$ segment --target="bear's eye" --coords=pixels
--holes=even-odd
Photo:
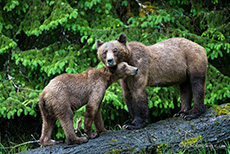
[[[116,55],[118,52],[119,51],[115,48],[113,51],[114,54]]]
[[[106,50],[104,53],[103,51],[102,58],[105,59],[106,57],[106,52],[107,54]]]
[[[127,66],[125,65],[123,65],[122,69],[125,70],[126,70]]]

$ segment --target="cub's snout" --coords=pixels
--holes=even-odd
[[[134,67],[133,68],[133,73],[132,71],[131,76],[133,76],[137,74],[138,72],[138,68]]]

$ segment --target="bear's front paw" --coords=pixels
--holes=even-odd
[[[205,112],[205,107],[202,108],[201,107],[199,111],[197,111],[193,109],[190,110],[186,113],[180,113],[180,117],[186,119],[184,120],[189,120],[197,118]]]
[[[173,115],[175,116],[172,117],[180,117],[186,120],[190,120],[194,118],[195,118],[194,115],[195,114],[188,115],[188,113],[181,111],[179,112]]]
[[[184,115],[187,115],[188,114],[188,110],[180,110],[178,113],[174,114],[173,118],[174,117],[182,117],[183,119]]]
[[[180,113],[177,113],[172,116],[174,117],[179,117],[180,115]]]
[[[180,117],[186,120],[189,120],[194,119],[200,116],[197,115],[195,114],[188,115],[184,113],[182,113],[181,112]]]

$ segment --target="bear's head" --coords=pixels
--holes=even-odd
[[[114,73],[113,72],[114,77],[115,75],[117,79],[123,78],[129,76],[133,76],[137,74],[138,70],[138,68],[130,65],[129,64],[125,62],[122,62],[118,64],[116,69]]]
[[[121,34],[117,40],[110,41],[105,43],[100,40],[97,40],[96,44],[97,46],[97,51],[98,57],[105,65],[107,67],[112,71],[116,70],[118,62],[119,63],[127,60],[129,55],[129,51],[126,45],[127,38],[125,34]]]

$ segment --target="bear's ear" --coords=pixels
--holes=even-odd
[[[97,40],[96,44],[97,50],[102,44],[103,46],[104,42],[100,40]]]
[[[119,36],[118,40],[119,42],[125,45],[126,45],[127,38],[125,34],[123,33]]]

